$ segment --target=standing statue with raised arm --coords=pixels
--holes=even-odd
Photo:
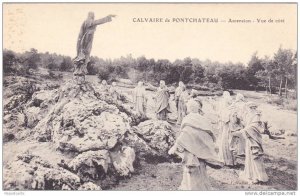
[[[87,64],[89,63],[91,50],[92,48],[92,44],[95,30],[96,30],[97,25],[103,24],[109,22],[111,22],[113,17],[117,16],[115,15],[109,15],[101,19],[95,20],[94,19],[94,15],[93,11],[88,13],[88,18],[84,21],[81,27],[77,42],[77,55],[75,59],[73,61],[75,65],[74,75],[76,80],[80,80],[78,82],[84,81],[84,78],[87,73]]]

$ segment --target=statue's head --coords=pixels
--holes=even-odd
[[[179,86],[182,87],[184,86],[184,83],[181,81],[179,81]]]
[[[232,109],[232,110],[229,115],[230,122],[237,123],[238,121],[238,115],[236,110]]]
[[[252,102],[248,102],[246,105],[246,107],[248,110],[248,112],[255,111],[256,111],[256,110],[258,106],[256,103]]]
[[[139,81],[138,84],[139,87],[143,86],[143,82],[141,81]]]
[[[232,100],[232,99],[229,92],[228,91],[224,91],[223,94],[223,101],[224,99],[225,103],[230,104]]]
[[[224,91],[223,94],[223,98],[226,98],[230,97],[230,93],[228,91]]]
[[[160,87],[165,87],[165,81],[164,80],[160,80]]]
[[[236,96],[236,101],[244,101],[244,96],[240,93],[239,92]]]
[[[196,98],[198,95],[196,90],[195,89],[191,89],[190,94],[190,95],[192,98]]]
[[[199,113],[199,110],[203,109],[202,108],[202,101],[200,105],[200,102],[195,100],[196,99],[190,99],[187,103],[186,105],[187,109],[187,113]]]
[[[94,20],[94,16],[95,18],[94,13],[95,12],[89,12],[88,15],[88,19],[90,20]]]
[[[102,85],[107,85],[107,84],[106,80],[102,80]]]

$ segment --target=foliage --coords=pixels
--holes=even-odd
[[[17,72],[17,67],[16,65],[18,61],[16,55],[13,51],[9,50],[4,50],[3,53],[3,69],[4,73],[8,73]]]
[[[66,56],[58,55],[55,53],[51,54],[48,52],[44,53],[40,53],[35,49],[33,48],[20,54],[6,49],[3,52],[3,69],[5,74],[8,75],[15,74],[17,75],[30,74],[30,69],[35,70],[40,68],[44,68],[48,69],[52,71],[72,71],[73,69],[73,64],[71,58],[71,57]]]
[[[286,99],[288,98],[286,98],[275,96],[271,97],[269,97],[267,101],[267,103],[272,104],[278,106],[283,109],[297,111],[297,99],[291,98]]]
[[[261,71],[264,70],[263,64],[263,60],[261,59],[257,56],[257,52],[255,52],[252,56],[248,64],[248,67],[245,74],[247,75],[247,81],[250,87],[256,89],[259,84],[261,78],[256,77],[256,73]]]
[[[253,90],[265,90],[270,93],[276,93],[278,90],[280,95],[283,94],[283,88],[287,98],[288,92],[292,89],[297,90],[297,52],[293,53],[290,49],[283,49],[280,47],[273,57],[269,57],[259,58],[256,52],[252,55],[248,64],[236,63],[228,62],[224,63],[208,60],[202,61],[196,58],[187,57],[183,59],[176,59],[173,63],[166,59],[149,59],[144,56],[133,58],[132,55],[123,56],[115,59],[102,59],[92,55],[87,66],[88,75],[97,75],[102,80],[115,81],[119,78],[129,79],[133,82],[142,81],[158,85],[160,80],[165,80],[166,84],[177,85],[180,80],[187,84],[201,88],[229,90],[230,89]],[[3,50],[3,69],[5,74],[20,74],[29,73],[30,69],[46,68],[51,71],[73,71],[73,65],[71,57],[47,53],[39,53],[35,48],[20,54],[7,50]]]

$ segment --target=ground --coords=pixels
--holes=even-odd
[[[269,141],[265,143],[266,154],[264,160],[268,176],[270,177],[270,181],[263,185],[249,185],[243,182],[238,179],[238,172],[242,170],[242,168],[235,169],[223,168],[218,170],[208,167],[208,173],[214,191],[215,190],[293,190],[297,189],[297,165],[296,154],[294,154],[294,160],[283,158],[275,153],[266,149],[277,147],[276,149],[282,153],[286,153],[292,150],[296,151],[297,150],[284,145],[280,142]],[[154,164],[143,162],[136,174],[129,179],[122,180],[119,185],[112,188],[112,190],[177,190],[177,189],[181,182],[182,176],[182,168],[180,163],[164,163]],[[296,146],[296,138],[294,141]]]
[[[261,185],[249,185],[238,179],[238,174],[243,168],[242,166],[235,169],[226,168],[218,169],[208,168],[208,173],[212,186],[214,190],[297,190],[297,114],[295,111],[283,110],[273,105],[268,104],[264,98],[265,96],[263,92],[256,92],[242,91],[245,95],[246,99],[259,103],[259,110],[261,110],[264,121],[268,121],[271,132],[280,133],[284,139],[272,140],[265,135],[263,137],[263,147],[265,152],[264,161],[266,167],[267,173],[270,178],[269,182]],[[170,162],[157,163],[156,161],[150,163],[142,160],[140,164],[136,169],[131,178],[121,179],[118,184],[113,185],[108,189],[117,190],[176,190],[180,184],[182,176],[182,168],[180,163],[175,163],[170,160]],[[48,158],[52,162],[58,162],[63,158],[68,161],[68,157],[56,151],[54,146],[49,143],[44,143],[24,141],[20,142],[9,142],[4,144],[3,149],[4,152],[3,157],[4,164],[13,158],[13,155],[25,150],[34,151],[47,160]],[[148,112],[149,116],[153,115],[153,92],[148,92]],[[87,76],[88,81],[99,85],[99,81],[96,76]],[[119,91],[126,94],[130,97],[131,88],[120,87]],[[213,119],[212,108],[205,106],[208,115]],[[174,109],[174,102],[171,106],[173,112],[170,117],[176,116]],[[174,131],[178,131],[179,127],[173,124]],[[70,74],[66,73],[64,79],[70,78]],[[209,98],[203,98],[206,100]]]

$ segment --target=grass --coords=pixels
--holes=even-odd
[[[286,98],[275,96],[271,97],[268,97],[267,103],[274,105],[276,105],[282,108],[283,109],[295,111],[297,111],[297,101],[296,99]]]
[[[284,107],[285,109],[290,110],[297,111],[297,100],[293,99],[289,99],[291,100],[285,100],[284,103]]]

